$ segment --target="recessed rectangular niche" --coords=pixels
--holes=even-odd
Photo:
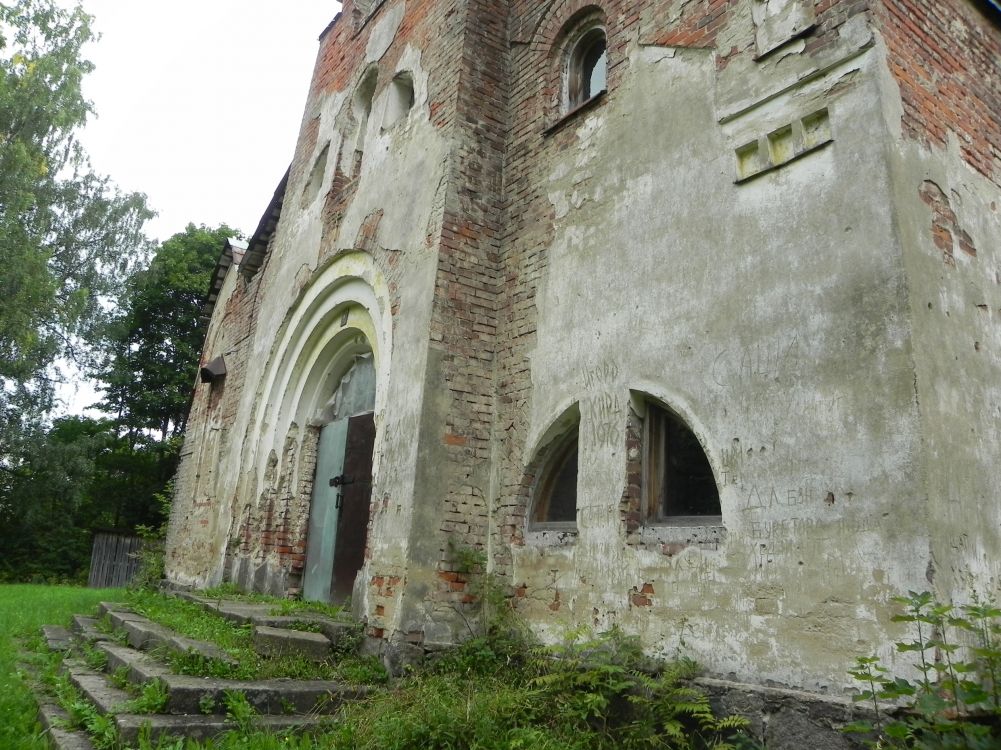
[[[833,140],[828,109],[825,107],[778,128],[765,135],[736,148],[735,150],[737,175],[736,182],[740,183],[785,165],[806,154],[825,146]]]
[[[770,163],[774,165],[779,165],[792,160],[796,153],[796,145],[794,141],[793,130],[791,123],[770,133],[767,136],[769,159]]]
[[[755,140],[740,147],[736,150],[737,162],[738,179],[745,179],[750,176],[761,172],[771,167],[767,155],[767,149],[762,148],[758,140]]]
[[[805,149],[811,149],[824,144],[832,140],[828,110],[825,108],[802,118],[803,137]]]

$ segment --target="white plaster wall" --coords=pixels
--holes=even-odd
[[[849,685],[847,670],[863,645],[889,643],[890,596],[921,584],[927,564],[927,516],[920,472],[919,429],[905,281],[893,220],[874,54],[865,54],[721,123],[714,101],[715,58],[701,52],[645,47],[631,51],[626,79],[608,103],[574,123],[577,146],[551,169],[548,192],[556,215],[556,231],[539,297],[538,345],[532,359],[531,446],[571,401],[581,407],[577,542],[514,547],[513,583],[529,588],[523,611],[546,638],[558,638],[567,627],[620,625],[663,655],[672,655],[683,638],[691,654],[711,671],[816,688]],[[719,545],[691,546],[672,556],[627,545],[618,509],[625,478],[624,431],[629,390],[645,392],[676,408],[701,438],[720,483],[724,531]],[[771,173],[736,186],[734,147],[827,105],[835,142]],[[651,606],[636,606],[632,595],[652,587]]]
[[[168,578],[184,586],[201,585],[219,580],[215,564],[225,540],[225,529],[220,530],[220,498],[225,491],[220,482],[219,461],[231,434],[222,420],[222,405],[209,409],[213,388],[196,378],[194,385],[193,410],[199,413],[198,419],[189,419],[175,479],[175,488],[165,552],[165,562]],[[241,282],[237,265],[232,264],[227,271],[207,328],[203,354],[212,360],[218,356],[226,356],[228,366],[232,368],[239,358],[239,340],[243,332],[225,326],[226,307]],[[222,382],[221,387],[235,387],[230,378]]]

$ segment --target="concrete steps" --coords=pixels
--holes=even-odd
[[[237,691],[242,693],[259,714],[306,713],[334,713],[344,702],[364,697],[372,689],[364,687],[346,686],[335,681],[280,679],[251,681],[205,678],[171,674],[166,667],[149,656],[130,648],[103,642],[97,646],[108,655],[108,671],[113,672],[125,666],[130,683],[139,684],[158,679],[165,683],[169,696],[167,713],[196,713],[207,705],[222,705],[226,691]]]
[[[328,680],[239,680],[204,678],[174,674],[162,658],[169,652],[194,653],[233,665],[234,658],[213,644],[186,638],[120,605],[106,602],[99,611],[116,633],[103,632],[96,618],[78,616],[73,619],[72,630],[49,625],[42,630],[50,650],[64,654],[63,671],[70,682],[98,713],[112,718],[124,746],[135,743],[142,732],[154,741],[173,737],[205,740],[244,726],[227,716],[228,701],[240,693],[255,713],[249,721],[252,728],[280,732],[311,732],[324,727],[345,702],[364,697],[372,689]],[[321,628],[336,635],[348,632],[351,625],[322,617],[274,617],[255,605],[252,609],[230,608],[230,617],[248,617],[255,630],[255,642],[263,654],[299,654],[318,661],[332,659],[332,641]],[[39,715],[51,745],[58,750],[92,750],[92,743],[83,731],[67,729],[66,714],[49,699],[41,698]],[[167,702],[154,714],[136,714],[134,700],[144,686],[154,681],[162,683]],[[107,656],[103,672],[93,669],[77,656],[84,643]],[[112,682],[111,675],[126,680],[131,689],[125,691]],[[302,626],[305,621],[309,630],[280,627],[284,625]]]
[[[310,631],[304,631],[260,625],[255,625],[253,636],[254,647],[260,653],[271,656],[300,655],[314,662],[322,662],[330,659],[332,654],[331,647],[331,642],[324,634]]]
[[[188,592],[174,592],[172,596],[197,604],[206,610],[236,624],[253,626],[255,647],[262,654],[273,655],[299,654],[312,661],[323,661],[346,639],[357,633],[357,625],[347,620],[329,617],[318,613],[304,612],[294,615],[271,615],[273,605],[269,604],[213,599]]]
[[[79,615],[74,615],[72,619],[72,633],[85,639],[88,641],[93,642],[112,639],[110,635],[98,629],[96,618]]]
[[[129,693],[111,684],[103,673],[95,672],[82,663],[76,660],[68,660],[64,665],[66,674],[72,685],[91,702],[101,714],[111,714],[123,712],[127,710],[132,697]]]
[[[65,652],[71,650],[74,644],[74,636],[69,630],[61,626],[45,625],[42,629],[43,636],[50,650],[56,652]]]
[[[100,603],[98,612],[108,619],[114,629],[125,633],[128,644],[134,648],[149,651],[156,649],[162,649],[177,653],[193,653],[207,660],[217,661],[230,666],[236,665],[236,661],[222,649],[215,645],[182,636],[163,626],[150,621],[146,618],[112,603]]]

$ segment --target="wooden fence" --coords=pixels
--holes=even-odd
[[[127,586],[135,575],[139,566],[139,553],[143,543],[142,538],[103,533],[97,533],[94,539],[88,586],[94,588],[115,588]]]

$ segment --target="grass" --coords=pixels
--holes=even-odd
[[[67,624],[72,615],[92,611],[99,601],[121,598],[121,590],[99,590],[62,586],[26,585],[0,585],[0,746],[6,750],[47,750],[48,745],[37,722],[37,707],[28,685],[28,677],[19,666],[19,639],[36,637],[43,624]]]
[[[214,643],[235,657],[240,658],[247,655],[246,651],[252,651],[252,638],[249,626],[237,625],[205,610],[197,604],[173,598],[169,598],[157,593],[141,591],[129,592],[125,600],[135,611],[187,637]]]

